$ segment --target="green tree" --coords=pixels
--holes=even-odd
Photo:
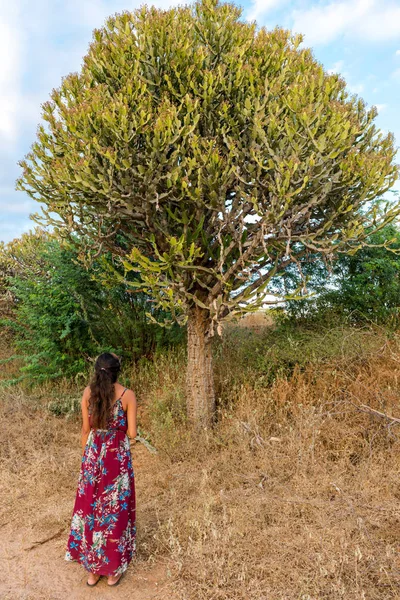
[[[346,91],[345,82],[337,75],[326,74],[309,49],[300,48],[302,37],[280,29],[270,31],[240,20],[241,8],[213,0],[200,0],[193,5],[165,10],[146,7],[111,17],[103,28],[96,31],[80,72],[68,75],[43,106],[43,122],[28,157],[20,162],[23,172],[16,186],[45,204],[44,219],[62,232],[79,231],[92,242],[89,251],[96,253],[106,249],[122,259],[126,268],[141,273],[141,286],[179,322],[188,322],[187,408],[189,418],[199,425],[210,424],[215,406],[210,339],[221,320],[260,305],[273,275],[301,257],[318,252],[329,254],[360,241],[368,224],[377,224],[367,204],[391,187],[397,176],[392,135],[382,135],[373,124],[377,111]],[[395,212],[390,210],[382,221],[389,221]]]
[[[48,234],[37,227],[34,232],[23,234],[20,238],[16,238],[8,243],[0,242],[0,319],[2,319],[4,324],[6,319],[12,319],[15,315],[17,300],[11,286],[11,281],[16,277],[26,272],[33,278],[42,270],[43,266],[39,258],[39,248],[43,248],[43,245],[48,238]],[[2,331],[6,331],[6,327]]]
[[[151,355],[157,348],[169,345],[180,338],[174,330],[167,331],[147,322],[145,314],[150,300],[143,292],[132,294],[126,283],[117,281],[110,257],[102,255],[87,269],[80,262],[74,246],[63,244],[53,235],[38,230],[27,234],[0,248],[0,272],[4,273],[1,299],[7,300],[7,311],[3,310],[1,324],[13,332],[13,344],[24,359],[21,378],[38,381],[81,373],[86,374],[90,362],[101,351],[109,350],[117,352],[128,360]]]
[[[398,327],[400,312],[400,232],[394,225],[390,225],[380,231],[371,235],[369,239],[371,246],[365,246],[353,255],[341,256],[334,266],[334,273],[337,289],[325,292],[324,298],[326,305],[339,307],[347,315],[351,316],[357,321],[369,321]]]
[[[400,323],[400,230],[395,224],[391,224],[368,236],[366,244],[353,254],[338,254],[329,269],[321,259],[303,265],[303,272],[308,279],[307,288],[311,295],[299,301],[289,300],[286,309],[289,318],[327,321],[330,315],[334,318],[343,318],[354,323],[370,322],[398,327]],[[277,284],[277,293],[294,293],[300,284],[299,273],[293,270],[288,270]]]

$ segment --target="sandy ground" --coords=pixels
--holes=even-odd
[[[74,600],[118,598],[136,600],[163,600],[176,598],[171,589],[171,583],[168,579],[168,565],[159,563],[149,566],[132,562],[115,590],[107,588],[107,579],[103,577],[93,589],[86,586],[87,575],[83,567],[77,563],[69,563],[64,560],[66,531],[56,532],[57,538],[30,549],[38,540],[31,530],[22,528],[15,531],[11,524],[1,528],[0,565],[1,571],[0,594],[1,600],[32,600],[69,599]]]

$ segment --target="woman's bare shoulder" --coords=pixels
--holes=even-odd
[[[134,392],[132,389],[128,388],[127,388],[124,394],[124,398],[127,404],[130,403],[134,402],[136,401],[136,397]]]
[[[87,404],[89,400],[91,392],[90,386],[86,386],[86,387],[83,392],[82,397],[82,404],[86,403]]]
[[[128,407],[132,402],[132,395],[134,399],[134,394],[132,390],[128,388],[124,388],[122,395],[120,396],[122,405],[124,412],[126,412],[128,408]]]

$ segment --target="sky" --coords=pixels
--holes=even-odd
[[[62,77],[79,69],[92,37],[92,30],[103,25],[107,17],[114,13],[137,8],[145,2],[128,0],[18,0],[0,0],[0,54],[3,58],[0,64],[0,241],[7,242],[36,226],[28,215],[41,209],[39,203],[30,199],[26,193],[15,190],[15,182],[20,173],[18,162],[26,155],[35,139],[37,126],[41,119],[41,104],[47,100],[52,89],[60,85]],[[304,45],[313,49],[314,55],[328,71],[341,73],[350,92],[360,95],[370,106],[375,105],[378,110],[377,124],[384,132],[391,131],[395,134],[396,145],[400,146],[400,0],[346,0],[342,1],[282,0],[245,0],[236,3],[243,7],[242,19],[254,21],[271,29],[278,25],[304,35]],[[148,0],[148,4],[164,8],[185,3],[178,0]]]

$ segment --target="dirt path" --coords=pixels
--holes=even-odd
[[[107,588],[107,578],[102,578],[95,588],[91,589],[86,586],[87,575],[82,566],[77,563],[69,563],[64,560],[66,531],[60,533],[58,537],[28,551],[38,540],[28,528],[16,530],[9,524],[1,528],[0,557],[0,599],[8,600],[76,600],[117,598],[135,600],[173,600],[177,599],[172,590],[172,584],[168,575],[168,564],[157,563],[149,567],[139,562],[132,562],[116,590]]]

